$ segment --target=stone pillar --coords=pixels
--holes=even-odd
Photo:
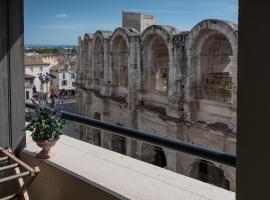
[[[171,41],[167,44],[168,48],[169,61],[168,65],[169,63],[169,75],[168,82],[169,80],[168,87],[169,85],[168,91],[168,95],[169,97],[173,96],[176,92],[176,88],[175,81],[176,72],[174,64],[173,47],[172,41]]]
[[[93,79],[93,63],[92,63],[94,59],[92,59],[93,57],[93,52],[94,54],[93,47],[93,42],[92,37],[89,42],[87,57],[86,72],[86,86],[87,88],[91,88],[91,83]]]
[[[237,126],[237,56],[230,56],[230,64],[232,72],[232,97],[231,101],[232,105],[231,118],[231,127],[234,132],[236,132]]]
[[[130,138],[126,138],[126,155],[130,157],[132,157],[131,146],[132,141],[131,140]]]
[[[112,50],[112,43],[110,43],[109,48],[110,46],[110,51],[108,52],[109,56],[108,55],[109,59],[109,63],[108,76],[107,75],[109,83],[108,87],[109,91],[109,96],[112,95],[113,91],[112,81],[113,77],[112,72],[113,72],[112,69],[113,65],[112,67],[113,62],[112,61],[113,58],[112,53],[113,55]]]
[[[101,146],[104,148],[109,149],[111,149],[111,134],[105,131],[102,131],[102,135],[103,135]]]
[[[136,155],[137,153],[137,157],[140,161],[141,160],[142,148],[142,146],[143,142],[139,141],[137,141],[137,151]]]
[[[104,46],[104,81],[108,82],[109,80],[109,76],[110,60],[110,52],[109,41],[108,39],[104,39],[103,48]]]
[[[176,157],[176,151],[170,150],[168,149],[164,149],[165,157],[166,155],[167,166],[165,168],[172,171],[176,172],[176,164],[177,166]]]
[[[137,99],[136,79],[137,63],[137,57],[139,45],[137,37],[131,37],[130,40],[129,49],[128,68],[128,107],[129,109],[133,109],[136,103]]]
[[[104,45],[103,43],[104,51],[104,78],[102,82],[102,87],[101,94],[105,96],[109,96],[109,89],[110,73],[110,50],[109,41],[108,39],[104,39]]]
[[[102,131],[103,133],[103,147],[111,150],[111,132],[106,131]],[[102,116],[102,120],[103,122],[107,122],[110,121],[110,115],[109,115],[110,113],[108,109],[109,109],[109,106],[106,104],[104,104]]]

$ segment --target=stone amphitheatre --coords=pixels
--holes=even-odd
[[[154,134],[170,137],[190,143],[229,153],[236,155],[237,74],[237,46],[238,38],[237,25],[230,22],[216,19],[207,19],[200,22],[188,31],[181,31],[172,26],[164,25],[156,25],[154,17],[132,12],[122,12],[122,27],[118,27],[113,31],[98,30],[94,33],[87,33],[79,39],[79,61],[80,71],[76,97],[76,108],[79,114],[99,120],[137,129]],[[83,140],[132,157],[230,190],[235,191],[235,168],[230,167],[160,147],[154,146],[89,127],[80,126],[80,136]]]

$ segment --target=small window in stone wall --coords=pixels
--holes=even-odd
[[[67,84],[67,80],[62,80],[62,86],[66,86]]]
[[[29,91],[26,91],[26,100],[29,100],[30,98]]]

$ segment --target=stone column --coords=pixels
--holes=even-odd
[[[128,107],[129,109],[133,109],[136,103],[137,96],[136,81],[137,62],[137,50],[139,47],[137,37],[131,37],[130,40],[128,64]]]
[[[169,85],[168,92],[168,96],[170,97],[174,95],[176,91],[175,78],[176,72],[174,64],[173,47],[172,41],[171,41],[166,45],[168,45],[168,49],[169,61],[169,75],[168,82],[169,80],[168,87]]]
[[[103,43],[104,51],[104,77],[102,86],[102,90],[101,91],[102,95],[108,96],[109,94],[109,86],[108,84],[110,80],[110,53],[109,40],[105,39],[104,40],[104,45]]]
[[[126,155],[130,157],[132,157],[131,146],[131,142],[132,142],[130,138],[126,138]]]
[[[168,149],[164,149],[165,157],[166,155],[167,166],[165,168],[172,171],[176,172],[176,164],[177,166],[176,157],[176,151],[170,150]]]
[[[93,52],[94,54],[93,47],[93,41],[92,38],[89,42],[87,57],[86,72],[86,87],[89,88],[91,87],[91,85],[93,78]]]
[[[141,160],[142,148],[142,146],[143,142],[139,141],[137,141],[137,150],[136,155],[137,153],[137,159]]]
[[[232,94],[231,101],[232,105],[231,118],[231,127],[234,132],[236,132],[237,124],[237,56],[230,56],[230,63],[232,74]]]

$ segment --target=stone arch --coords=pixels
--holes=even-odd
[[[236,186],[236,168],[231,167],[226,165],[219,165],[220,168],[224,171],[224,175],[227,180],[228,180],[230,184],[229,183],[230,190],[235,192]]]
[[[86,33],[85,35],[84,33],[83,40],[84,42],[88,42],[89,44],[89,42],[93,37],[94,36],[90,33]]]
[[[158,166],[163,168],[167,166],[167,161],[166,156],[164,152],[163,148],[155,146],[149,144],[143,143],[141,147],[141,160],[148,163]]]
[[[186,100],[206,99],[228,103],[232,103],[232,89],[236,82],[236,73],[231,72],[237,69],[235,58],[237,55],[237,26],[230,22],[218,20],[209,20],[205,20],[193,27],[188,36],[187,43],[187,48],[188,68],[186,84]]]
[[[93,35],[91,34],[85,34],[83,38],[83,42],[82,43],[83,47],[82,54],[82,59],[83,73],[86,75],[88,75],[90,71],[91,65],[91,58],[90,47],[90,43],[93,38]]]
[[[141,36],[142,44],[142,66],[141,70],[142,80],[143,89],[148,90],[153,90],[158,91],[163,93],[167,93],[169,89],[169,76],[170,70],[173,66],[172,53],[172,37],[178,32],[175,28],[170,26],[166,26],[152,25],[144,30]]]
[[[108,69],[106,69],[108,66],[108,52],[107,48],[108,48],[107,42],[109,39],[111,35],[111,32],[109,31],[103,31],[99,30],[95,32],[93,42],[93,56],[92,54],[93,60],[93,79],[97,81],[98,84],[101,80],[105,79],[105,74]]]
[[[230,185],[231,183],[224,171],[221,167],[219,167],[213,163],[205,160],[199,159],[196,159],[192,165],[192,168],[190,172],[190,177],[197,179],[201,181],[209,183],[225,189],[230,190]]]
[[[118,28],[113,32],[110,43],[111,50],[110,48],[111,54],[112,80],[112,84],[122,87],[128,87],[128,76],[129,64],[130,44],[130,38],[139,35],[138,31],[134,29],[122,28]]]
[[[94,37],[93,44],[93,79],[96,80],[97,80],[98,84],[104,77],[104,40],[102,36],[99,32],[96,32]]]

